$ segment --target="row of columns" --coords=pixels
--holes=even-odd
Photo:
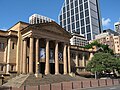
[[[33,74],[33,54],[34,42],[34,38],[30,37],[30,44],[29,59],[29,73],[32,74]],[[25,38],[23,41],[23,73],[27,73],[27,66],[26,68],[27,64],[27,59],[26,61],[27,57],[27,41]],[[45,69],[45,75],[50,74],[50,70],[49,55],[49,41],[50,40],[46,39],[46,54]],[[59,67],[58,52],[58,43],[56,40],[55,45],[55,74],[59,74]],[[67,51],[66,48],[67,50],[67,46],[68,45],[64,44],[63,53],[63,62],[64,70],[64,74],[67,74],[67,53],[66,55]],[[39,59],[39,39],[36,39],[36,45],[35,43],[36,47],[36,50],[35,48],[36,52],[36,74],[40,73],[38,72],[39,66],[38,67]],[[71,72],[70,61],[70,46],[68,46],[68,68],[69,74]]]
[[[79,67],[79,61],[78,56],[78,52],[76,52],[76,67]],[[84,68],[86,66],[85,55],[82,56],[82,62]],[[93,56],[93,53],[91,51],[89,58],[89,60],[91,60]]]

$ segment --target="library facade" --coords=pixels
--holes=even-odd
[[[93,56],[93,54],[96,52],[93,50],[86,50],[77,46],[74,46],[70,45],[70,38],[73,36],[70,34],[61,27],[61,26],[54,22],[50,22],[38,24],[30,24],[23,22],[20,21],[14,25],[6,31],[4,31],[0,30],[0,75],[11,74],[9,73],[28,74],[37,74],[35,75],[42,74],[46,75],[49,74],[68,74],[72,72],[78,72],[85,71],[85,67],[87,63]]]

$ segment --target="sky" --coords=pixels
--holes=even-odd
[[[45,16],[46,16],[53,19],[57,22],[58,22],[58,16],[61,8],[64,1],[65,0],[0,0],[0,29],[5,30],[6,30],[12,26],[19,21],[20,21],[28,22],[29,16],[32,16],[30,15],[37,13],[35,14],[39,14]],[[103,29],[114,29],[114,23],[120,21],[120,13],[119,8],[120,0],[100,0],[100,7],[101,15],[101,19],[103,23]]]

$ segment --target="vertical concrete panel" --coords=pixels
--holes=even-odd
[[[103,79],[104,80],[99,80],[100,84],[100,86],[106,86],[105,80]]]
[[[61,90],[61,83],[56,83],[54,84],[51,85],[52,90]]]
[[[119,85],[118,79],[114,79],[114,85]]]
[[[112,86],[114,82],[112,82],[112,79],[107,79],[107,86]]]
[[[89,88],[90,86],[90,80],[84,80],[83,83],[83,88]]]
[[[80,84],[82,84],[78,81],[73,81],[73,88],[75,89],[79,89],[80,88]]]
[[[63,90],[72,90],[72,82],[63,82]]]
[[[24,90],[24,87],[19,88],[13,87],[12,90]]]
[[[46,85],[40,85],[40,90],[50,90],[50,85],[48,84]]]
[[[91,80],[92,86],[93,87],[98,87],[100,85],[98,83],[100,82],[97,80]]]
[[[26,90],[38,90],[38,86],[28,86],[27,85]]]

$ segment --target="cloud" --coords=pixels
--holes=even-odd
[[[108,27],[109,26],[111,22],[110,18],[104,19],[106,18],[102,18],[102,24],[104,27]]]
[[[6,28],[2,27],[4,28],[0,28],[0,30],[6,31],[8,29]]]

